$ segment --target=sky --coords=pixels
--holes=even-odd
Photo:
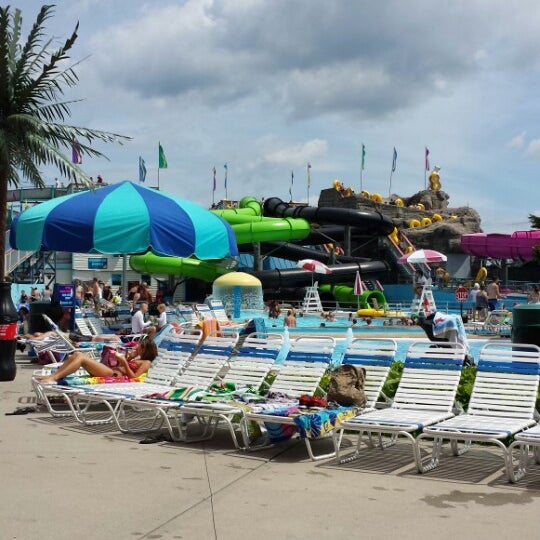
[[[105,181],[138,180],[139,156],[145,160],[148,186],[158,185],[158,143],[164,148],[169,168],[159,170],[159,189],[209,207],[214,198],[237,200],[244,196],[291,198],[316,205],[320,190],[331,187],[334,178],[355,189],[388,196],[394,146],[398,156],[390,191],[407,198],[425,187],[425,147],[429,149],[430,166],[439,165],[442,189],[450,195],[450,207],[471,206],[479,212],[484,232],[510,232],[529,228],[528,214],[540,215],[540,3],[536,0],[354,0],[158,0],[58,0],[54,16],[45,26],[55,45],[66,39],[79,21],[78,38],[71,55],[80,82],[67,96],[80,101],[72,105],[69,123],[129,136],[133,139],[122,145],[96,145],[110,160],[83,157],[82,167],[91,176],[101,175]],[[22,10],[26,34],[42,3],[32,0],[15,0],[9,5]],[[52,168],[42,170],[48,184],[60,174]],[[364,169],[360,175],[362,144],[366,150]],[[308,194],[307,163],[311,163],[311,184]],[[213,167],[217,186],[213,192]]]

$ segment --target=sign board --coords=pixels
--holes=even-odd
[[[464,303],[468,298],[469,296],[468,289],[464,287],[458,287],[455,292],[455,296],[456,300],[460,303]]]
[[[53,291],[53,298],[59,302],[61,306],[66,307],[71,307],[73,304],[74,289],[72,284],[55,284]]]
[[[96,270],[100,270],[107,269],[108,261],[107,257],[89,257],[87,261],[88,261],[88,269]]]

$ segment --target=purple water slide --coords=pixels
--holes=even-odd
[[[487,257],[501,259],[532,260],[533,256],[533,246],[540,243],[540,229],[525,231],[517,231],[511,234],[505,234],[493,233],[489,234],[481,233],[463,235],[461,238],[461,247],[467,253],[480,257]]]

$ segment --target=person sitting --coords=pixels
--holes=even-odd
[[[156,344],[150,338],[145,338],[139,342],[135,348],[125,354],[116,353],[116,358],[119,364],[113,368],[95,360],[90,355],[78,351],[71,354],[66,358],[62,364],[53,374],[46,376],[36,376],[36,380],[43,382],[57,382],[63,378],[76,372],[78,369],[83,368],[93,377],[118,377],[123,375],[132,378],[136,378],[148,372],[152,364],[158,353]]]
[[[147,333],[149,328],[153,324],[152,320],[145,321],[144,316],[148,311],[148,302],[141,302],[139,310],[133,315],[131,323],[132,325],[132,334],[138,334]]]
[[[414,293],[419,297],[421,296],[423,288],[427,283],[427,279],[426,278],[421,270],[417,270],[415,274],[413,288]]]

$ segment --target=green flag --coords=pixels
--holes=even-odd
[[[169,167],[168,166],[164,151],[160,143],[159,144],[159,157],[158,159],[159,163],[159,167],[160,169],[165,168]]]
[[[364,170],[365,166],[365,159],[366,151],[365,146],[366,145],[362,144],[362,148],[361,163],[361,170]]]

